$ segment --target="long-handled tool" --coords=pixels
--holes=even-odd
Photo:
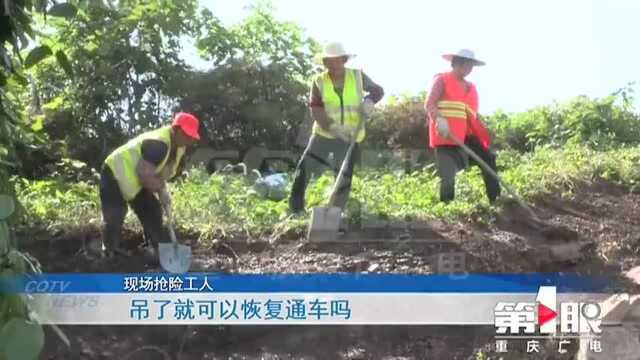
[[[510,186],[503,181],[496,172],[471,149],[459,139],[455,135],[449,134],[449,137],[458,145],[482,167],[486,171],[491,175],[509,192],[520,206],[527,211],[531,219],[535,223],[531,224],[529,221],[529,226],[531,226],[542,233],[546,237],[550,239],[559,239],[572,240],[576,239],[578,235],[575,231],[571,230],[564,226],[553,226],[541,220],[535,213],[532,208],[525,203]]]
[[[449,134],[449,137],[458,145],[482,167],[486,171],[491,175],[509,192],[520,206],[527,211],[533,223],[529,222],[527,223],[538,231],[540,231],[547,239],[571,241],[576,240],[578,236],[577,232],[571,230],[565,226],[553,225],[547,223],[541,220],[535,213],[532,208],[525,203],[510,186],[503,181],[498,174],[471,149],[459,139],[454,136],[456,135]]]
[[[350,143],[339,171],[336,177],[329,201],[326,207],[316,207],[312,208],[312,214],[310,223],[307,234],[307,240],[311,242],[330,241],[335,240],[338,233],[342,215],[342,209],[334,205],[337,194],[342,184],[343,178],[356,143],[356,137],[364,125],[366,116],[363,116],[356,130],[350,140]]]
[[[171,242],[172,243],[159,243],[159,260],[161,265],[166,271],[174,273],[186,273],[190,269],[192,258],[192,252],[191,247],[180,244],[177,240],[174,230],[173,218],[171,208],[169,204],[163,204],[167,219]]]
[[[515,191],[509,185],[505,183],[497,173],[471,149],[453,134],[449,134],[449,138],[451,139],[459,146],[470,156],[486,171],[491,175],[507,190],[523,209],[525,209],[534,220],[541,222],[531,207],[527,205]]]

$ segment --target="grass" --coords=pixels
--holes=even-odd
[[[179,230],[193,234],[205,242],[224,235],[245,237],[255,239],[291,231],[302,232],[306,226],[308,217],[293,218],[288,215],[287,200],[273,201],[261,198],[242,176],[210,174],[194,169],[181,181],[172,185],[174,211]],[[457,177],[456,201],[446,205],[438,201],[438,180],[434,171],[429,169],[408,174],[401,171],[361,169],[354,178],[353,190],[348,207],[351,216],[363,219],[374,217],[429,219],[437,218],[449,221],[473,219],[482,221],[489,219],[494,210],[488,203],[479,169],[475,167]],[[520,194],[528,199],[549,194],[568,196],[573,192],[577,183],[601,177],[636,189],[640,178],[640,170],[637,166],[640,160],[640,147],[598,152],[579,145],[562,149],[542,148],[527,154],[504,151],[499,154],[498,161],[501,176]],[[17,194],[28,214],[20,226],[25,227],[45,226],[53,231],[98,226],[101,222],[97,186],[85,183],[63,183],[55,180],[37,181],[19,180]],[[331,188],[333,176],[326,174],[312,183],[307,192],[307,207],[323,204]],[[124,226],[140,231],[140,225],[130,211]]]

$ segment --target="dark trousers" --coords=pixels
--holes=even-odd
[[[157,248],[157,243],[166,241],[166,235],[163,227],[162,210],[159,200],[153,193],[143,188],[130,203],[125,201],[115,178],[110,168],[106,165],[101,169],[100,195],[104,225],[103,234],[103,244],[109,251],[119,249],[121,242],[121,234],[124,221],[130,205],[143,226],[145,237],[150,242],[152,246]]]
[[[292,212],[300,212],[304,210],[305,204],[305,191],[313,174],[320,175],[322,171],[329,167],[333,170],[335,175],[337,176],[348,149],[349,144],[341,140],[327,138],[317,135],[312,135],[296,167],[295,175],[289,200],[289,205]],[[359,158],[359,148],[357,143],[356,143],[347,164],[342,181],[338,188],[333,205],[344,209],[348,200],[351,189],[353,172],[355,165]],[[334,154],[334,162],[333,166],[328,162],[330,152]]]
[[[440,200],[444,202],[449,202],[455,199],[455,177],[458,172],[474,165],[480,166],[474,159],[469,157],[462,148],[454,145],[452,146],[440,146],[436,147],[435,151],[438,173],[441,180],[440,187]],[[477,140],[472,137],[464,143],[487,164],[493,171],[497,173],[496,160],[495,152],[485,150]],[[500,184],[493,176],[482,167],[480,167],[485,186],[487,197],[492,205],[501,192]]]

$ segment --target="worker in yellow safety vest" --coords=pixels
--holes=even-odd
[[[355,55],[347,53],[341,43],[329,43],[324,47],[324,51],[315,57],[316,62],[323,64],[326,70],[314,77],[310,88],[310,111],[314,122],[310,139],[297,165],[289,202],[291,213],[301,213],[305,208],[305,191],[312,174],[329,165],[328,159],[331,152],[334,156],[333,170],[337,174],[346,154],[351,139],[355,136],[356,144],[347,164],[343,183],[338,185],[339,190],[334,205],[344,209],[351,189],[352,172],[359,156],[358,146],[365,138],[366,131],[364,127],[356,134],[359,123],[374,110],[374,105],[384,97],[383,88],[375,83],[359,69],[345,68],[346,62]]]
[[[166,182],[175,176],[187,147],[196,144],[199,139],[199,121],[194,115],[186,113],[177,113],[174,118],[172,124],[139,135],[113,151],[105,160],[101,170],[100,195],[103,219],[104,223],[102,249],[107,255],[126,254],[120,245],[122,226],[130,205],[143,226],[146,239],[151,243],[146,250],[152,259],[156,259],[158,243],[168,241],[163,228],[162,207],[169,206],[171,201],[166,188]]]

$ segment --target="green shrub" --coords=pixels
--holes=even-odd
[[[570,144],[581,144],[597,150],[607,150],[640,144],[640,115],[632,111],[629,97],[619,94],[601,98],[591,99],[584,96],[579,96],[568,102],[535,108],[529,111],[513,114],[506,114],[499,111],[485,118],[488,125],[495,136],[496,144],[502,148],[509,148],[521,151],[531,151],[539,147],[547,145],[554,147],[558,147]]]
[[[424,105],[425,93],[421,93],[416,96],[412,96],[390,97],[384,106],[379,106],[377,111],[374,112],[367,124],[367,135],[366,146],[373,148],[402,149],[425,149],[428,142],[428,136],[426,124],[426,115],[424,109]]]

